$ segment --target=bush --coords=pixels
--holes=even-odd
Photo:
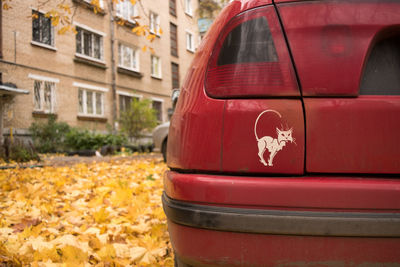
[[[6,159],[6,160],[10,160],[18,162],[27,162],[33,160],[41,161],[39,157],[33,148],[32,144],[26,144],[21,140],[17,138],[16,137],[12,143],[11,142],[7,137],[4,143],[4,147],[2,153],[2,157]]]
[[[87,130],[83,130],[75,128],[73,128],[65,135],[65,143],[68,148],[78,150],[98,149],[106,145],[110,145],[118,147],[122,146],[127,141],[124,135],[119,135],[94,133]]]
[[[63,122],[56,122],[56,117],[53,115],[49,115],[47,123],[40,122],[36,122],[32,123],[29,129],[32,135],[33,142],[38,152],[42,153],[55,152],[60,151],[64,148],[63,146],[63,142],[65,134],[70,131],[70,127],[67,123]]]
[[[141,136],[143,131],[149,131],[157,125],[156,111],[151,107],[151,101],[147,99],[141,100],[133,99],[129,108],[125,111],[121,113],[120,122],[122,132],[126,133],[129,138],[134,138],[136,142]]]

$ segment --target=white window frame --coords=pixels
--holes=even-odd
[[[136,17],[138,17],[139,16],[137,4],[133,5],[132,4],[129,0],[126,0],[122,2],[121,1],[116,4],[116,13],[117,17],[119,17],[129,22],[136,24],[136,20],[131,18]],[[129,9],[126,11],[128,12],[127,17],[125,13],[124,15],[124,10],[125,8]]]
[[[160,32],[160,17],[157,13],[150,11],[150,12],[149,16],[150,20],[149,26],[150,30],[151,33],[156,35],[159,36]]]
[[[195,52],[194,35],[193,33],[187,30],[186,31],[186,49],[191,52]]]
[[[87,26],[83,25],[79,23],[74,23],[75,26],[82,29],[81,34],[81,51],[76,51],[76,56],[79,57],[90,60],[97,61],[97,62],[105,64],[104,57],[104,38],[106,35],[105,33],[95,30]],[[100,58],[96,58],[96,57],[84,54],[84,50],[83,31],[84,31],[88,32],[93,35],[91,36],[98,35],[100,38]],[[94,38],[92,37],[92,45],[91,54],[94,55]],[[75,38],[75,46],[76,46],[75,50],[77,50],[77,43],[76,45],[77,40]],[[78,31],[77,36],[79,33]]]
[[[50,45],[36,40],[33,40],[33,20],[32,23],[32,38],[31,43],[35,45],[39,46],[53,50],[57,50],[55,47],[55,34],[54,27],[51,22],[51,20],[49,17],[50,22],[51,32],[51,43]],[[45,15],[44,13],[39,11],[35,9],[32,9],[33,12],[36,12],[43,16]],[[40,18],[39,16],[38,20]]]
[[[47,77],[39,75],[31,74],[30,73],[27,77],[33,80],[33,87],[34,85],[33,92],[33,110],[37,112],[41,112],[49,114],[54,114],[56,110],[55,108],[56,104],[56,84],[59,83],[59,79],[55,78]],[[45,98],[44,91],[46,83],[51,85],[50,92],[50,109],[45,109]],[[39,95],[40,99],[39,108],[36,108],[35,87],[35,82],[39,82],[40,84]]]
[[[140,71],[139,53],[139,49],[129,46],[126,45],[122,43],[119,43],[118,49],[119,53],[119,61],[118,65],[121,69],[122,68],[138,72]],[[130,54],[129,56],[130,58],[130,65],[128,66],[124,65],[124,61],[123,58],[125,49],[128,49]],[[136,62],[136,65],[133,64],[133,62]]]
[[[185,13],[190,16],[193,16],[193,14],[192,1],[190,0],[185,0]]]
[[[135,98],[142,99],[143,97],[143,95],[131,93],[123,91],[117,90],[117,94],[120,95],[127,96]]]
[[[88,117],[99,117],[103,118],[105,113],[105,93],[108,92],[108,89],[87,84],[75,82],[74,81],[73,86],[78,88],[78,115]],[[87,93],[89,92],[93,93],[92,96],[92,107],[93,113],[88,113],[87,98]],[[101,98],[100,97],[101,105],[101,114],[97,114],[96,95],[96,94],[100,94]],[[80,89],[82,92],[82,101],[83,107],[82,105],[83,112],[79,111],[79,93]]]
[[[104,4],[103,0],[99,0],[99,4],[102,9],[104,9]],[[92,4],[92,0],[83,0],[86,2],[90,4]]]
[[[162,65],[161,59],[160,57],[153,55],[151,55],[151,75],[154,79],[155,78],[161,79],[162,77],[162,71],[161,63]],[[156,70],[155,62],[158,61],[158,67]]]
[[[161,112],[160,116],[161,118],[160,122],[163,123],[164,121],[164,114],[163,110],[164,104],[164,99],[159,98],[151,97],[152,105],[154,101],[155,102],[159,102],[161,105]]]

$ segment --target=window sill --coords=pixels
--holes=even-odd
[[[141,79],[143,76],[143,74],[137,71],[133,70],[118,66],[117,71],[118,73],[127,75],[137,78]]]
[[[187,48],[186,50],[191,53],[195,53],[195,50],[189,49]]]
[[[186,11],[185,10],[185,14],[190,17],[193,18],[193,14],[189,13]]]
[[[77,119],[83,121],[88,121],[99,122],[103,122],[103,123],[107,122],[107,118],[103,117],[100,117],[88,115],[77,115]]]
[[[82,63],[87,65],[92,66],[103,69],[107,69],[106,63],[103,61],[88,57],[83,55],[77,54],[75,54],[75,56],[74,61],[78,63]]]
[[[93,12],[94,6],[94,5],[83,0],[71,0],[74,2],[80,4],[88,9],[92,10]],[[106,13],[104,9],[105,8],[100,8],[102,9],[98,10],[96,14],[98,14],[104,16]],[[95,13],[94,11],[93,13]]]
[[[58,49],[50,45],[45,44],[35,41],[32,40],[31,43],[31,45],[43,48],[54,51],[58,51],[56,50]]]
[[[117,15],[116,17],[115,15],[115,21],[117,21],[118,25],[123,26],[125,26],[129,28],[133,28],[137,26],[137,23],[133,21],[131,21]]]
[[[160,80],[161,82],[162,78],[163,77],[158,77],[153,75],[151,75],[151,78],[158,80]]]
[[[152,30],[148,31],[151,33],[149,34],[152,34],[159,38],[161,38],[161,35],[158,33],[157,33]]]
[[[32,117],[39,118],[47,118],[51,116],[55,116],[56,119],[58,115],[54,113],[41,111],[33,111],[32,113]]]

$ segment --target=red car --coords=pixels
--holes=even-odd
[[[355,1],[337,0],[315,1],[259,0],[236,0],[229,4],[220,14],[204,39],[187,74],[170,127],[168,142],[168,164],[171,170],[165,174],[163,202],[177,266],[400,266],[400,1],[388,0],[365,0]]]

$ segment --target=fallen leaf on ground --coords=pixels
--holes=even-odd
[[[168,235],[165,216],[162,211],[161,197],[162,193],[162,178],[167,166],[158,159],[151,158],[132,159],[126,158],[108,162],[80,163],[75,165],[58,167],[46,166],[42,168],[0,170],[0,266],[169,266],[173,266],[173,255]]]

